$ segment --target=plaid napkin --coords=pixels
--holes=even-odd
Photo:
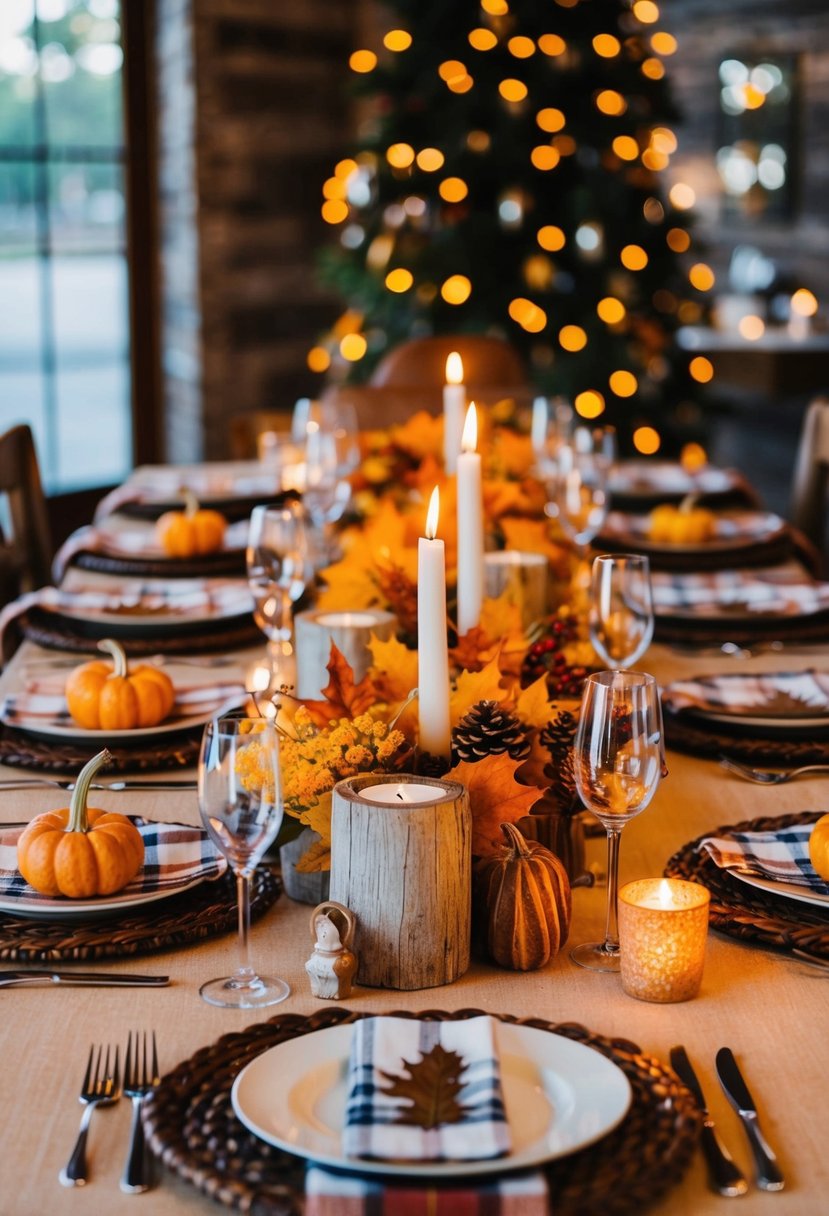
[[[29,681],[28,691],[8,694],[0,705],[0,720],[8,725],[20,728],[49,725],[56,726],[67,726],[73,723],[62,690],[65,681],[50,679]],[[187,727],[187,717],[202,718],[223,706],[235,696],[241,705],[247,696],[243,685],[235,683],[223,685],[203,685],[176,688],[176,700],[171,715],[158,725],[168,725],[175,719],[181,719],[182,730]]]
[[[410,1161],[463,1160],[496,1157],[509,1152],[510,1138],[503,1102],[492,1018],[485,1016],[457,1022],[430,1022],[390,1017],[378,1017],[361,1020],[354,1027],[350,1059],[343,1149],[346,1156]],[[386,1094],[393,1078],[414,1076],[420,1068],[439,1057],[441,1051],[458,1053],[465,1067],[460,1076],[461,1087],[456,1099],[463,1109],[462,1119],[430,1129],[396,1121],[412,1107],[413,1099]]]
[[[176,889],[200,878],[211,881],[220,877],[227,869],[227,860],[215,849],[205,830],[180,824],[147,822],[139,817],[129,817],[138,828],[145,843],[145,861],[143,867],[128,885],[107,900],[128,902],[137,895]],[[21,825],[0,829],[0,896],[5,900],[17,898],[48,903],[54,902],[55,897],[40,895],[27,884],[17,869],[17,841],[23,830]]]
[[[792,616],[829,609],[829,583],[814,583],[805,573],[800,577],[788,567],[752,571],[726,570],[707,573],[673,574],[666,572],[653,572],[651,576],[654,606],[657,615],[672,615],[679,613],[695,616],[747,615],[762,614]]]
[[[277,490],[272,469],[254,461],[226,463],[218,462],[212,465],[183,467],[172,469],[168,466],[146,466],[131,475],[127,481],[113,490],[98,503],[94,517],[96,523],[119,510],[123,506],[130,503],[180,501],[185,487],[193,492],[196,497],[205,500],[204,505],[210,507],[209,498],[254,497],[260,495],[265,499]]]
[[[470,1184],[468,1188],[424,1186],[404,1182],[398,1186],[376,1180],[330,1172],[318,1166],[310,1166],[306,1174],[305,1192],[306,1196],[305,1216],[549,1216],[551,1211],[547,1181],[542,1173],[517,1174]]]
[[[705,850],[719,868],[732,868],[772,880],[785,881],[818,894],[829,896],[829,884],[818,876],[809,859],[808,844],[813,826],[808,824],[771,831],[753,832],[734,832],[722,837],[708,837],[700,841],[696,851]]]
[[[712,713],[725,713],[779,716],[791,716],[794,725],[797,713],[829,714],[829,673],[808,670],[800,672],[744,674],[740,673],[710,676],[677,681],[666,687],[663,692],[663,705],[672,712],[694,710]]]
[[[104,525],[85,525],[71,534],[61,547],[53,560],[52,575],[55,583],[60,583],[68,567],[79,553],[86,552],[98,553],[120,558],[132,558],[163,559],[168,556],[157,542],[153,524],[135,524],[131,527],[117,528]],[[245,547],[248,521],[242,520],[228,526],[222,547],[225,552]]]

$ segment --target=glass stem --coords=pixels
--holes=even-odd
[[[604,950],[610,954],[618,954],[619,950],[618,915],[618,871],[621,828],[607,828],[607,905]]]
[[[289,595],[283,592],[281,596],[280,626],[279,631],[280,641],[283,645],[283,652],[285,652],[285,643],[290,643],[292,635],[293,622],[292,619],[292,603]]]
[[[250,885],[249,874],[239,870],[236,874],[237,889],[239,964],[234,981],[247,984],[256,977],[250,959],[249,935],[250,929]]]

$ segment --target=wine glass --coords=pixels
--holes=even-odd
[[[254,599],[254,620],[268,639],[268,651],[274,683],[295,684],[295,660],[292,636],[292,606],[301,596],[307,583],[308,547],[303,509],[297,502],[287,502],[281,506],[256,506],[250,517],[246,554],[247,580]],[[278,674],[285,676],[280,681],[275,680]]]
[[[558,454],[560,447],[570,439],[573,427],[574,413],[572,406],[562,397],[550,398],[538,395],[533,401],[531,420],[531,440],[535,456],[535,466],[540,479],[546,481],[556,475],[558,467]]]
[[[236,877],[239,909],[239,966],[232,976],[211,980],[200,987],[200,996],[210,1004],[231,1008],[253,1009],[278,1003],[289,995],[290,985],[278,978],[258,975],[250,961],[249,938],[250,916],[250,879],[261,858],[277,836],[283,816],[280,782],[278,736],[272,720],[224,717],[212,720],[204,730],[198,767],[198,796],[201,818],[214,844],[226,857]]]
[[[572,960],[585,968],[609,972],[619,972],[619,946],[617,912],[619,847],[621,831],[625,824],[649,805],[663,772],[662,722],[659,695],[655,678],[649,674],[618,671],[604,671],[588,676],[583,691],[579,723],[574,744],[574,771],[576,788],[585,806],[594,813],[606,828],[608,845],[608,888],[605,938],[603,942],[582,944],[570,951]]]
[[[359,465],[358,433],[355,410],[348,402],[322,401],[300,398],[295,405],[292,421],[292,438],[304,446],[305,462],[305,481],[303,501],[319,539],[319,564],[325,564],[333,557],[332,526],[343,516],[351,497],[350,475]]]
[[[592,566],[591,600],[589,612],[589,634],[592,645],[603,662],[609,667],[624,669],[633,666],[644,654],[651,642],[654,630],[654,617],[648,556],[636,554],[597,555]]]
[[[615,452],[615,432],[610,428],[593,428],[577,427],[567,442],[560,444],[557,452],[556,469],[548,481],[549,502],[546,511],[559,522],[582,559],[588,546],[603,526],[607,516],[609,504],[609,475]]]

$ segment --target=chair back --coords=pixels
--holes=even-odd
[[[823,552],[826,539],[827,492],[829,485],[829,397],[820,397],[811,402],[804,417],[795,465],[789,514],[791,523],[803,533],[819,551]]]
[[[22,592],[32,590],[49,583],[52,549],[46,502],[42,487],[33,436],[29,425],[20,424],[0,435],[0,493],[5,499],[4,528],[0,537],[0,603],[8,602]]]

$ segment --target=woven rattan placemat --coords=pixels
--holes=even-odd
[[[814,614],[787,617],[779,616],[760,616],[755,620],[742,616],[710,618],[680,617],[657,614],[655,624],[654,640],[658,642],[675,643],[682,645],[720,645],[725,642],[748,646],[758,642],[788,642],[793,643],[829,641],[829,611],[823,610]]]
[[[80,744],[58,739],[39,739],[15,729],[0,724],[0,764],[15,766],[51,773],[77,773],[96,751],[94,744]],[[203,727],[193,730],[150,743],[145,737],[138,746],[128,747],[109,745],[111,758],[107,766],[107,774],[184,768],[197,763]]]
[[[186,892],[130,912],[120,912],[115,917],[78,924],[21,918],[0,913],[0,960],[29,962],[90,960],[145,954],[189,944],[236,930],[238,919],[236,879],[229,873],[214,882],[206,882]],[[278,898],[282,889],[281,879],[261,866],[251,879],[251,915],[254,919],[262,915]]]
[[[34,607],[19,617],[15,624],[26,638],[44,647],[80,653],[96,653],[98,640],[105,636],[115,636],[122,644],[128,656],[142,656],[155,653],[182,654],[232,650],[263,642],[263,636],[249,613],[206,625],[177,626],[163,633],[159,630],[151,630],[143,635],[136,631],[132,637],[129,630],[96,629],[49,611]]]
[[[663,708],[666,744],[670,748],[707,757],[729,756],[747,763],[785,767],[803,764],[829,762],[829,734],[813,735],[809,737],[787,737],[783,734],[763,735],[718,729],[713,722],[710,726],[686,713],[673,713]]]
[[[81,568],[108,574],[131,577],[190,578],[236,575],[245,575],[245,550],[241,548],[186,558],[144,558],[136,556],[123,557],[105,553],[84,550],[77,553],[70,563]]]
[[[327,1027],[353,1022],[371,1014],[333,1007],[306,1017],[284,1014],[221,1038],[176,1067],[144,1103],[144,1119],[151,1147],[170,1169],[227,1208],[263,1216],[297,1216],[302,1212],[305,1162],[257,1139],[233,1114],[230,1097],[231,1085],[243,1067],[255,1057],[275,1045]],[[602,1212],[606,1216],[640,1212],[679,1180],[690,1162],[699,1131],[700,1116],[692,1098],[667,1066],[627,1040],[606,1038],[577,1024],[495,1015],[506,1022],[546,1029],[597,1049],[624,1070],[634,1092],[630,1111],[620,1125],[597,1143],[545,1166],[557,1216]],[[397,1012],[393,1016],[433,1020],[464,1019],[480,1015],[480,1009],[456,1011]],[[275,1102],[286,1097],[275,1093]]]
[[[703,884],[711,892],[710,923],[712,928],[733,937],[788,951],[795,947],[829,959],[829,910],[765,892],[742,882],[718,867],[706,852],[696,852],[702,836],[685,845],[670,858],[665,869],[666,876],[676,876]],[[713,829],[704,835],[721,837],[738,832],[770,831],[814,822],[822,812],[809,812],[754,819]]]

